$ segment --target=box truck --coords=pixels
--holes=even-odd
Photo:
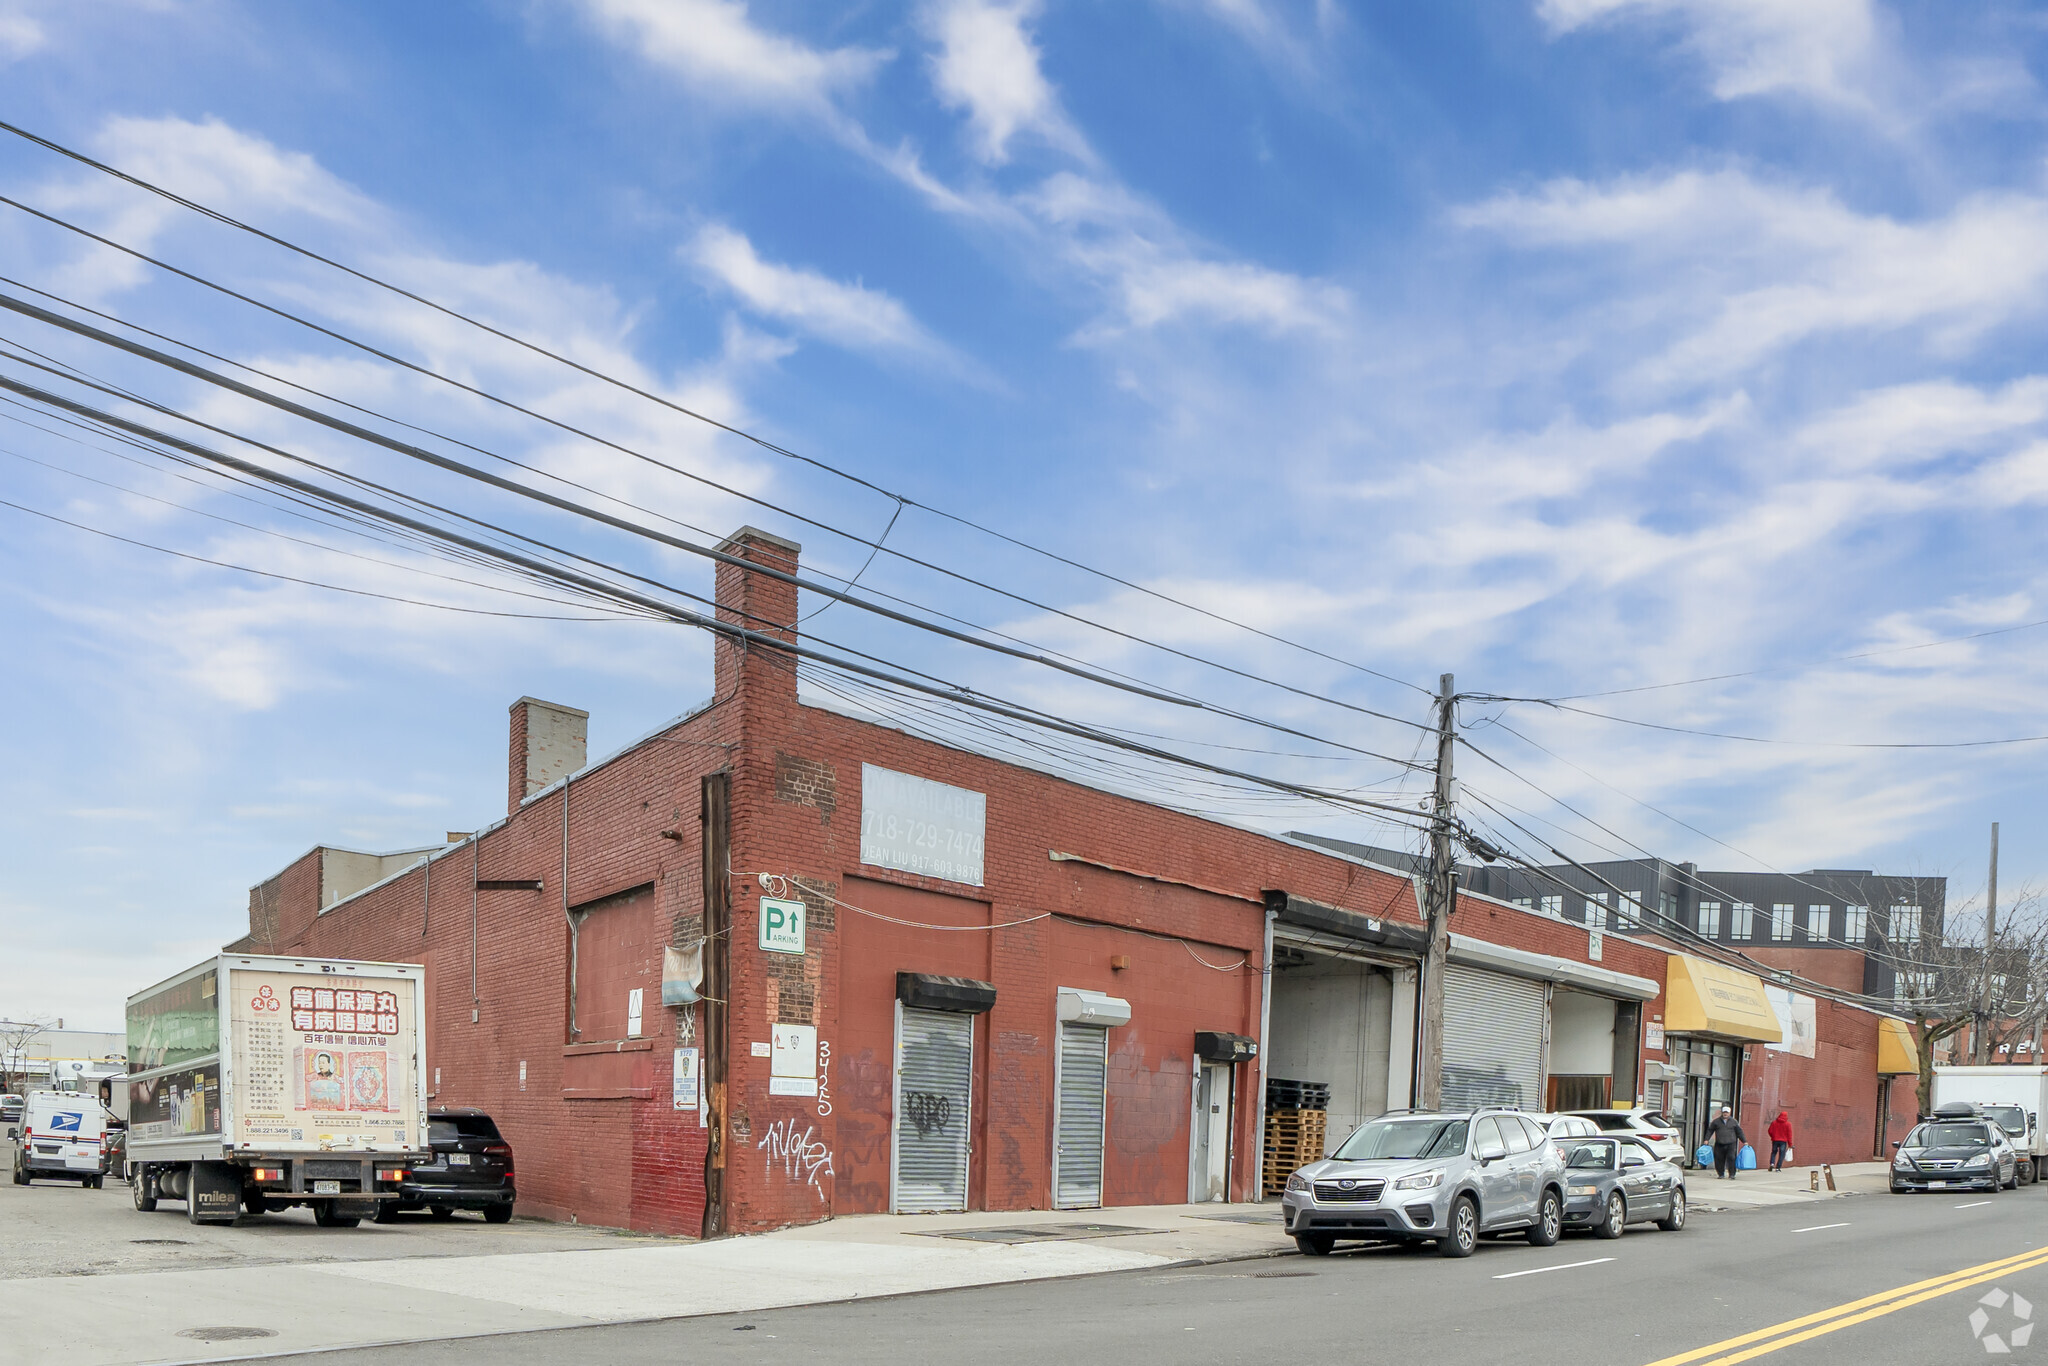
[[[424,970],[416,965],[222,954],[129,998],[127,1005],[127,1173],[137,1210],[152,1211],[160,1199],[182,1200],[192,1223],[231,1223],[240,1215],[306,1204],[323,1227],[350,1227],[396,1194],[410,1166],[429,1160],[421,1036]]]
[[[2022,1185],[2048,1173],[2048,1135],[2042,1134],[2041,1115],[2048,1112],[2048,1065],[1960,1065],[1934,1067],[1932,1101],[1937,1110],[1946,1105],[1970,1104],[2005,1129],[2020,1158],[2020,1180]]]

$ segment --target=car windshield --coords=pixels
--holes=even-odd
[[[1984,1114],[1998,1124],[2010,1135],[2024,1134],[2026,1126],[2024,1111],[2018,1106],[1984,1106]]]
[[[1988,1147],[1991,1143],[1989,1131],[1983,1124],[1970,1122],[1926,1123],[1916,1128],[1906,1139],[1903,1146],[1910,1148],[1931,1148]]]
[[[1335,1155],[1338,1159],[1356,1161],[1413,1159],[1450,1156],[1464,1151],[1468,1130],[1468,1121],[1436,1118],[1376,1119],[1363,1125],[1346,1140]]]
[[[1611,1141],[1590,1141],[1577,1144],[1571,1151],[1567,1164],[1569,1168],[1578,1170],[1609,1171],[1615,1170],[1617,1165],[1617,1145]]]

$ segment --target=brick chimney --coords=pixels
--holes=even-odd
[[[508,777],[508,813],[516,813],[524,801],[549,785],[582,769],[587,763],[587,728],[588,712],[530,697],[522,697],[511,705]]]
[[[720,620],[790,642],[796,639],[798,590],[791,584],[723,563],[717,568],[715,596]],[[716,696],[726,698],[743,679],[749,695],[758,700],[783,700],[793,705],[798,695],[793,656],[721,638],[715,648]],[[746,525],[717,547],[724,553],[792,575],[798,572],[800,546],[795,542]]]

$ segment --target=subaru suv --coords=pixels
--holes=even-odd
[[[1483,1109],[1456,1113],[1394,1111],[1361,1125],[1330,1157],[1301,1168],[1288,1179],[1282,1203],[1286,1230],[1306,1255],[1327,1255],[1337,1242],[1435,1242],[1439,1253],[1450,1258],[1471,1256],[1481,1235],[1521,1232],[1532,1245],[1549,1247],[1558,1241],[1563,1225],[1565,1164],[1542,1126],[1526,1115],[1511,1110]]]

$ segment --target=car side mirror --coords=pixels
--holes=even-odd
[[[2037,1130],[2039,1126],[2038,1112],[2028,1112],[2028,1126],[2030,1130]]]
[[[9,1128],[6,1132],[6,1137],[11,1140],[17,1139],[19,1135],[19,1130],[15,1128]]]
[[[1891,1145],[1894,1149],[1898,1149],[1902,1147],[1902,1140],[1892,1140]]]
[[[1507,1155],[1505,1146],[1497,1144],[1482,1145],[1478,1150],[1478,1157],[1483,1164],[1502,1159]]]
[[[1646,1159],[1636,1155],[1628,1155],[1623,1158],[1621,1166],[1624,1170],[1646,1166]]]

